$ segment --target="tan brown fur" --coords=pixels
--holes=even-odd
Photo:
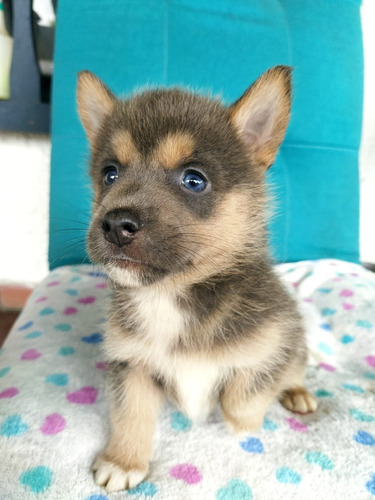
[[[122,165],[126,165],[130,163],[137,163],[140,159],[140,155],[130,135],[129,131],[118,131],[114,136],[112,140],[113,148],[116,157]]]
[[[271,265],[267,248],[264,172],[273,162],[288,123],[290,106],[290,68],[276,67],[265,73],[231,106],[177,89],[148,91],[121,102],[92,74],[83,72],[78,88],[78,105],[81,118],[91,145],[91,169],[95,198],[87,246],[92,260],[102,265],[108,274],[113,291],[104,345],[110,365],[111,435],[107,447],[94,464],[95,481],[111,492],[135,486],[146,476],[151,453],[153,428],[163,397],[168,397],[190,418],[204,418],[219,403],[228,428],[235,432],[252,432],[261,425],[268,407],[275,398],[292,411],[306,412],[316,410],[316,401],[302,386],[307,353],[303,327],[295,302],[280,282]],[[202,192],[192,192],[183,181],[191,170],[205,182]],[[108,185],[106,178],[108,168],[118,176]]]
[[[192,137],[186,133],[178,132],[169,134],[164,138],[163,138],[152,153],[151,158],[158,164],[168,169],[172,169],[178,166],[182,161],[186,161],[193,155],[194,151],[195,143]]]

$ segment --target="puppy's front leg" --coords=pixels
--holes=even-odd
[[[160,388],[149,375],[142,366],[131,367],[124,363],[114,363],[110,365],[111,433],[109,443],[102,454],[98,456],[93,466],[95,480],[98,485],[105,487],[108,492],[118,491],[137,486],[145,477],[149,468],[149,462],[152,452],[152,443],[156,419],[163,400],[162,392]]]

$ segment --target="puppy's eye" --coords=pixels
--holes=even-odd
[[[189,190],[195,192],[200,192],[205,189],[207,185],[207,181],[201,173],[193,170],[189,170],[184,173],[182,180],[182,185]]]
[[[111,165],[107,167],[106,167],[103,172],[104,176],[104,183],[107,185],[112,185],[117,180],[119,175],[116,167],[112,165]]]

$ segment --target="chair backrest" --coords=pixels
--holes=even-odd
[[[88,225],[91,196],[87,171],[88,145],[76,112],[75,93],[77,71],[90,69],[106,82],[115,93],[125,95],[146,85],[165,85],[178,84],[219,94],[228,103],[238,98],[253,80],[272,65],[287,64],[294,67],[294,97],[291,123],[275,164],[269,171],[268,178],[276,203],[275,213],[270,223],[271,245],[275,259],[282,262],[329,257],[357,261],[359,257],[359,192],[358,155],[361,133],[363,89],[363,58],[359,0],[236,0],[145,0],[138,2],[131,0],[96,2],[89,0],[63,0],[58,6],[53,93],[51,198],[50,207],[50,266],[81,262],[86,258],[84,232]]]

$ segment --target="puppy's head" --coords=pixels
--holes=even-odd
[[[93,215],[88,237],[88,249],[92,260],[103,265],[113,280],[123,286],[141,286],[160,281],[187,284],[198,282],[210,276],[222,273],[265,252],[264,189],[264,172],[273,162],[288,125],[290,106],[290,68],[279,65],[266,72],[229,108],[220,102],[177,89],[149,90],[126,100],[118,100],[100,80],[90,72],[84,71],[79,74],[78,89],[78,106],[80,117],[91,146],[91,173],[94,189]]]

